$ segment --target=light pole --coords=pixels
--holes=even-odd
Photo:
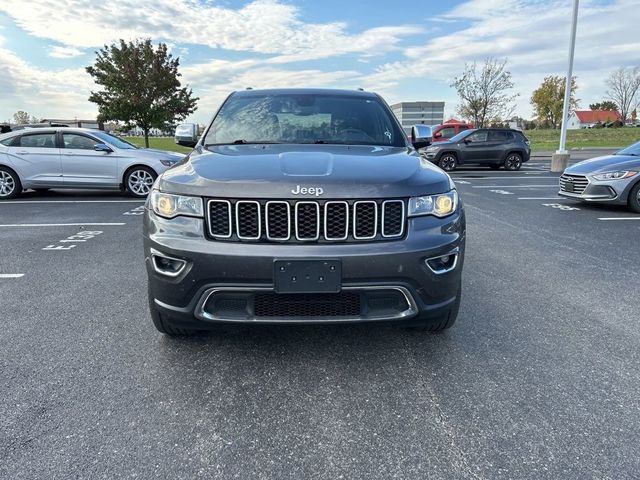
[[[567,74],[565,82],[565,88],[563,108],[560,140],[559,149],[552,155],[551,172],[563,172],[567,165],[570,156],[566,148],[566,140],[569,106],[571,95],[572,76],[575,45],[579,0],[574,0],[573,5],[572,25],[571,30],[569,54]]]

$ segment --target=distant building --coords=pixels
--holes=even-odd
[[[591,128],[595,124],[599,122],[602,123],[617,121],[621,120],[621,116],[618,112],[611,110],[577,110],[571,114],[567,123],[567,128],[570,129]]]
[[[434,102],[426,101],[421,101],[417,102],[403,102],[391,105],[391,109],[400,122],[406,133],[409,134],[412,126],[418,124],[424,124],[430,126],[443,123],[444,117],[444,110],[445,102],[441,101]]]

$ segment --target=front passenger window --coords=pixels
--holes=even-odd
[[[486,131],[482,131],[480,132],[476,132],[468,136],[467,139],[470,142],[475,143],[482,142],[486,142],[487,140],[487,133]]]
[[[63,137],[64,148],[69,149],[94,150],[95,145],[101,143],[84,135],[73,134],[69,134],[65,133]]]

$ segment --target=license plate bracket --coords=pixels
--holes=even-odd
[[[276,293],[339,293],[341,290],[341,285],[342,277],[340,260],[274,260],[274,285]]]

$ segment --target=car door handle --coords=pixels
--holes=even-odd
[[[18,155],[25,155],[29,153],[28,151],[16,151],[15,153]]]

